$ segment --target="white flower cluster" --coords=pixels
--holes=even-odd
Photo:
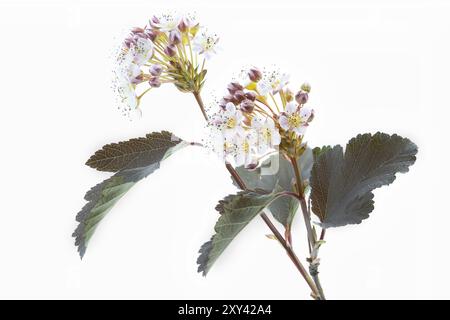
[[[196,21],[192,15],[179,15],[165,14],[160,16],[155,16],[151,18],[148,25],[143,28],[134,28],[120,46],[116,59],[114,73],[113,88],[116,93],[119,107],[123,114],[129,116],[140,114],[139,105],[141,98],[152,88],[156,88],[165,83],[174,83],[180,90],[193,92],[200,89],[203,83],[205,62],[217,53],[218,36],[210,33]]]
[[[256,68],[252,68],[246,73],[247,77],[242,83],[236,82],[230,83],[227,88],[227,93],[218,104],[220,110],[212,116],[209,124],[212,129],[213,143],[213,149],[221,155],[225,161],[234,160],[236,166],[244,165],[249,168],[257,163],[261,157],[275,150],[285,141],[286,145],[290,141],[301,142],[306,129],[313,118],[313,110],[305,106],[310,90],[310,86],[305,83],[294,96],[288,86],[288,75],[272,71],[262,72]]]

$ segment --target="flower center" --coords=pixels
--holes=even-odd
[[[250,146],[247,140],[245,140],[242,144],[242,148],[244,152],[245,153],[249,153],[250,147]]]
[[[288,117],[288,123],[290,127],[294,127],[295,128],[300,126],[301,122],[301,118],[299,114],[298,113],[294,113]]]
[[[208,36],[208,38],[207,36],[203,42],[204,49],[207,50],[211,49],[215,44],[215,39],[212,37]]]
[[[236,119],[234,118],[229,118],[226,123],[226,127],[229,129],[233,129],[236,125]]]
[[[271,132],[268,128],[264,128],[266,129],[263,129],[262,134],[263,138],[266,142],[270,142],[271,140],[271,136],[272,136]]]

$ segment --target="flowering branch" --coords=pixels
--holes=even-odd
[[[87,165],[100,171],[112,172],[112,176],[88,191],[85,196],[86,204],[77,215],[78,226],[73,234],[80,256],[84,256],[87,246],[98,224],[124,194],[137,183],[157,170],[163,161],[180,149],[191,146],[201,146],[216,152],[223,161],[234,182],[242,191],[222,198],[216,208],[220,216],[215,226],[212,238],[201,247],[197,261],[199,271],[205,275],[231,242],[255,216],[260,216],[272,232],[270,236],[279,242],[312,291],[312,298],[319,300],[326,300],[319,278],[319,250],[324,241],[327,228],[361,223],[374,208],[372,190],[394,182],[397,172],[407,172],[416,159],[417,146],[406,138],[382,133],[359,135],[349,141],[345,149],[339,145],[310,149],[304,141],[306,131],[314,117],[314,110],[307,106],[311,87],[305,83],[296,92],[289,89],[289,76],[276,70],[260,70],[254,67],[242,73],[240,78],[227,85],[227,92],[216,104],[217,108],[209,115],[202,100],[201,93],[207,74],[206,63],[218,50],[219,38],[200,25],[192,15],[164,15],[151,17],[147,26],[134,28],[120,46],[117,56],[113,87],[117,97],[118,106],[124,115],[132,117],[141,115],[141,100],[153,89],[167,83],[173,84],[179,91],[193,94],[210,131],[210,138],[203,144],[182,140],[168,131],[154,132],[143,137],[106,145],[88,160]],[[293,250],[291,228],[299,206],[305,222],[309,255],[309,274]],[[318,240],[311,221],[312,213],[320,220],[316,222],[322,229]],[[274,224],[266,210],[284,228],[284,237]]]

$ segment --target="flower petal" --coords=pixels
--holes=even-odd
[[[289,125],[288,120],[286,116],[282,115],[281,117],[280,115],[279,122],[280,126],[285,130],[289,130]]]
[[[293,129],[294,132],[299,136],[301,136],[305,134],[307,126],[303,126],[304,125],[294,128]]]
[[[272,139],[271,143],[273,147],[277,146],[279,145],[281,141],[281,137],[277,129],[276,131],[272,132],[272,136],[271,134]]]
[[[293,101],[292,101],[286,104],[286,113],[290,115],[291,114],[297,111],[297,103]]]
[[[230,115],[234,115],[236,111],[236,107],[232,102],[228,102],[225,107],[226,112],[230,114]]]
[[[300,111],[300,115],[302,119],[302,120],[306,121],[311,115],[312,109],[304,106],[302,107],[301,107]]]
[[[266,123],[265,125],[270,129],[274,129],[275,127],[275,123],[273,119],[269,117],[266,119]]]

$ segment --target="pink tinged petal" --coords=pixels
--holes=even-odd
[[[236,111],[236,107],[232,102],[228,102],[225,107],[226,112],[231,113],[229,114],[234,114]]]
[[[223,124],[223,119],[219,115],[215,115],[211,118],[210,123],[210,124],[214,126],[218,126],[222,124]]]
[[[286,116],[282,115],[281,117],[280,115],[279,122],[280,126],[285,130],[288,130],[289,128],[288,118]]]
[[[297,111],[297,106],[296,102],[290,101],[292,102],[287,103],[286,106],[286,113],[290,115],[291,114]]]
[[[300,110],[300,115],[302,119],[302,120],[306,121],[311,116],[312,110],[310,108],[303,106]]]

